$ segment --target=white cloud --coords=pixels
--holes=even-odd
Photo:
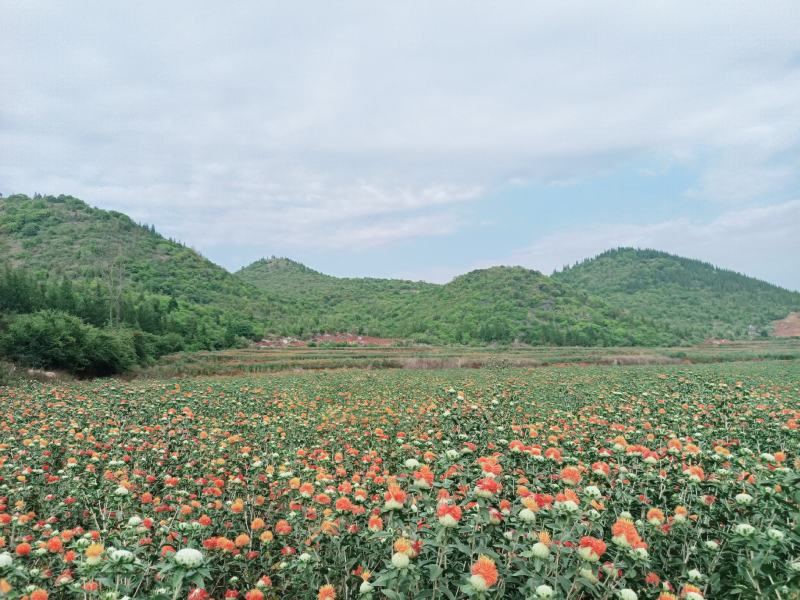
[[[763,207],[730,210],[719,217],[705,222],[682,218],[644,225],[622,223],[576,230],[567,230],[544,236],[531,245],[518,250],[499,262],[506,264],[518,264],[547,273],[614,247],[635,247],[659,249],[683,256],[699,259],[794,289],[800,290],[795,258],[800,256],[800,236],[797,231],[800,220],[800,199]],[[785,268],[795,262],[795,268]]]
[[[97,205],[123,210],[195,245],[254,243],[261,235],[327,245],[326,230],[338,227],[355,246],[450,232],[462,223],[461,206],[512,181],[583,182],[612,164],[664,156],[700,172],[697,199],[742,202],[765,199],[798,187],[800,144],[800,2],[676,2],[662,3],[534,2],[466,3],[462,2],[340,3],[86,2],[78,9],[59,2],[0,0],[4,23],[0,54],[4,85],[0,116],[0,191],[71,193]]]

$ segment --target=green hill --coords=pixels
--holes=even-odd
[[[474,344],[518,342],[553,345],[669,345],[700,341],[707,337],[743,338],[767,335],[769,323],[800,309],[800,294],[705,263],[650,250],[619,249],[607,252],[550,276],[520,267],[497,267],[472,271],[443,285],[393,279],[332,277],[285,258],[262,259],[232,274],[182,244],[162,237],[151,227],[136,223],[121,213],[96,209],[71,196],[0,197],[0,353],[23,363],[90,373],[117,372],[175,350],[217,349],[246,344],[249,340],[278,334],[308,339],[312,334],[342,332],[420,342]]]
[[[699,261],[675,256],[661,251],[624,248],[608,251],[553,275],[553,279],[601,297],[610,304],[632,315],[652,320],[661,326],[677,332],[683,341],[696,342],[708,338],[740,338],[768,335],[771,321],[784,318],[791,312],[800,309],[800,294],[744,275]]]
[[[27,327],[28,335],[36,326],[44,340],[52,328],[52,336],[68,334],[55,326],[68,323],[72,335],[89,339],[99,333],[93,330],[84,330],[68,319],[49,314],[23,319],[17,315],[34,314],[40,311],[57,311],[79,318],[86,326],[105,331],[126,345],[135,344],[138,362],[145,362],[163,353],[181,349],[214,349],[243,344],[247,338],[259,338],[263,330],[263,312],[259,291],[182,244],[164,238],[151,227],[137,224],[121,213],[96,209],[71,196],[14,196],[0,198],[0,312],[5,316],[0,328],[9,329],[14,319]],[[70,368],[71,360],[56,358],[40,360],[37,366]],[[29,354],[18,358],[23,362],[38,362],[29,355],[36,348],[31,348]],[[13,343],[6,341],[13,351],[22,344],[18,337]]]
[[[498,267],[470,272],[444,285],[399,280],[364,278],[337,278],[322,274],[286,258],[273,258],[258,261],[237,272],[238,276],[264,291],[264,301],[269,308],[268,323],[270,333],[304,338],[312,333],[344,331],[366,335],[448,343],[522,342],[544,344],[608,345],[669,343],[675,337],[638,317],[631,317],[605,304],[602,300],[555,281],[537,272],[519,267]]]
[[[164,238],[152,228],[138,224],[122,213],[94,208],[71,196],[48,196],[32,198],[20,194],[0,199],[0,250],[11,266],[23,266],[32,271],[77,279],[104,279],[113,268],[119,268],[124,275],[126,286],[132,289],[171,296],[189,303],[227,309],[250,309],[258,293],[241,280],[186,246]]]

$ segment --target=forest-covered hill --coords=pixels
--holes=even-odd
[[[682,339],[695,342],[708,337],[737,339],[752,336],[765,336],[769,334],[771,321],[783,318],[800,307],[800,294],[753,278],[700,261],[676,256],[656,250],[621,248],[603,253],[553,275],[553,279],[601,297],[609,303],[634,315],[651,320],[678,333]]]
[[[616,249],[549,276],[523,267],[496,267],[473,271],[444,284],[373,278],[340,278],[326,275],[286,258],[262,259],[232,274],[181,243],[164,238],[150,226],[138,224],[122,213],[94,208],[71,196],[0,196],[0,352],[21,363],[50,368],[63,368],[87,374],[117,372],[175,350],[216,349],[248,344],[249,340],[281,335],[305,338],[320,332],[348,332],[415,342],[467,344],[512,343],[563,345],[668,345],[697,342],[709,337],[741,338],[768,335],[770,322],[800,309],[800,294],[705,263],[651,250]]]

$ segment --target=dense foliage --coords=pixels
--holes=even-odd
[[[671,600],[795,598],[800,585],[800,447],[800,394],[798,365],[765,362],[725,366],[453,371],[352,371],[271,377],[31,385],[0,389],[0,594],[11,600],[130,598],[340,599],[479,598]]]
[[[221,314],[214,315],[205,307],[178,302],[175,298],[140,292],[124,291],[115,297],[100,280],[45,279],[24,269],[0,267],[0,355],[28,366],[62,370],[85,375],[104,375],[123,372],[138,364],[143,365],[164,354],[182,350],[217,349],[241,345],[246,337],[254,337],[252,326],[240,319]]]
[[[33,198],[15,196],[0,199],[0,247],[5,264],[0,266],[0,351],[25,365],[66,370],[82,374],[105,374],[124,371],[137,363],[145,364],[166,353],[179,350],[218,349],[241,345],[249,338],[260,338],[263,328],[257,317],[256,291],[187,248],[159,236],[151,228],[135,224],[125,215],[91,208],[79,200],[66,196]],[[57,350],[79,331],[82,347],[67,355]],[[112,346],[120,360],[102,358]],[[82,320],[79,329],[70,315]],[[25,342],[25,332],[37,336]]]
[[[119,213],[93,208],[72,196],[13,196],[0,199],[0,253],[6,266],[0,275],[0,309],[6,314],[0,326],[7,329],[13,318],[43,310],[54,310],[81,318],[85,326],[109,330],[106,334],[123,345],[133,340],[136,362],[143,363],[170,351],[229,348],[266,335],[305,338],[318,333],[344,332],[418,342],[473,345],[523,343],[535,345],[630,346],[665,346],[699,342],[710,336],[738,339],[767,335],[770,322],[800,308],[800,295],[706,264],[653,251],[616,250],[549,277],[522,267],[497,267],[469,272],[444,285],[390,279],[338,278],[322,274],[287,259],[260,260],[232,275],[192,250]],[[60,362],[28,352],[15,354],[29,364],[54,365]],[[68,370],[85,373],[107,371],[75,365]],[[54,326],[59,318],[50,314],[47,321]],[[27,318],[41,325],[42,315]],[[34,331],[20,327],[15,332]]]
[[[473,271],[444,285],[398,280],[362,278],[337,278],[322,274],[287,259],[259,260],[236,274],[264,291],[270,311],[268,320],[270,332],[302,338],[314,332],[343,331],[382,337],[406,338],[421,341],[469,344],[516,341],[537,344],[570,345],[652,345],[677,343],[678,337],[648,321],[646,317],[633,317],[612,308],[598,298],[575,290],[537,272],[519,267],[498,267]]]
[[[428,341],[454,343],[521,342],[533,344],[572,345],[674,345],[699,342],[710,337],[738,339],[769,336],[772,321],[800,309],[800,294],[712,265],[651,250],[622,249],[610,251],[548,277],[522,267],[497,267],[470,272],[445,285],[397,280],[358,278],[334,278],[282,257],[257,261],[236,274],[265,292],[270,306],[269,330],[275,333],[300,337],[323,331],[346,331],[382,337],[397,337]]]
[[[800,293],[783,289],[765,282],[699,261],[675,256],[659,251],[622,248],[608,251],[555,274],[554,279],[603,298],[611,304],[677,332],[685,340],[697,340],[710,337],[735,339],[750,336],[767,336],[770,331],[770,322],[787,316],[790,312],[800,310]]]

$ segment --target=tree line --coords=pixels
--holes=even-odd
[[[112,272],[112,282],[99,278],[91,281],[47,278],[25,269],[5,265],[0,268],[0,356],[30,367],[65,370],[83,376],[99,376],[125,372],[139,365],[145,365],[165,354],[183,350],[209,350],[240,346],[261,335],[254,323],[236,314],[224,314],[221,310],[183,302],[173,297],[126,289],[124,279]]]

